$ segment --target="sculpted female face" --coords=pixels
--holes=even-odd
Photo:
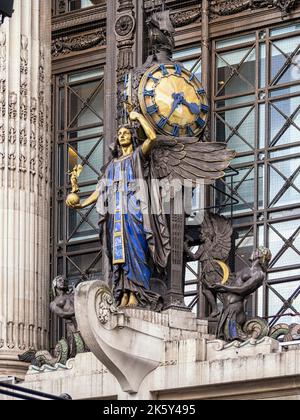
[[[127,128],[123,127],[119,130],[118,135],[118,140],[121,147],[127,147],[131,145],[132,143],[132,136],[131,131]]]

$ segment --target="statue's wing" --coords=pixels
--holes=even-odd
[[[224,217],[214,214],[210,213],[206,213],[204,219],[202,226],[201,225],[202,238],[204,241],[204,247],[207,252],[203,254],[203,258],[207,258],[219,260],[224,262],[228,260],[232,245],[232,238],[233,230],[230,221]]]
[[[185,138],[174,140],[160,140],[157,145],[153,150],[151,156],[151,176],[159,179],[167,177],[170,181],[173,179],[179,179],[182,181],[185,179],[196,181],[200,179],[209,184],[215,180],[224,176],[224,170],[229,166],[230,162],[235,156],[234,152],[226,148],[226,145],[222,143],[216,143],[200,142],[195,138]]]

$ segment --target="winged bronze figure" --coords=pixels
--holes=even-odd
[[[185,244],[185,250],[190,260],[199,261],[202,263],[200,280],[203,286],[203,293],[207,299],[212,309],[211,317],[216,317],[220,315],[217,303],[217,292],[213,289],[213,285],[220,284],[224,285],[230,281],[230,271],[227,264],[232,246],[232,238],[233,230],[230,221],[224,217],[206,212],[204,218],[204,220],[201,226],[201,233],[200,237],[201,243],[197,252],[193,253],[188,240]]]
[[[182,181],[185,179],[196,181],[201,179],[204,183],[209,184],[224,176],[224,171],[229,165],[231,161],[235,156],[235,152],[226,148],[226,144],[213,142],[202,142],[197,138],[192,138],[165,139],[159,140],[156,146],[153,150],[151,154],[150,164],[151,168],[151,177],[160,179],[164,178],[170,181],[177,179]]]

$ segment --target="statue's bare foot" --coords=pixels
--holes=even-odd
[[[210,314],[210,318],[218,318],[216,317],[220,316],[220,311],[216,310],[214,311]]]
[[[134,307],[138,305],[138,302],[135,295],[133,294],[135,293],[130,293],[130,296],[129,301],[127,305],[127,306]]]
[[[121,301],[120,306],[123,307],[127,306],[129,301],[129,297],[128,293],[124,293]]]

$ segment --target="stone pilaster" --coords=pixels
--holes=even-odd
[[[30,348],[38,349],[47,348],[49,271],[50,191],[49,187],[51,142],[50,129],[50,103],[51,97],[50,82],[51,66],[50,47],[51,32],[50,28],[51,11],[50,2],[43,0],[15,0],[13,18],[5,21],[4,25],[0,27],[0,375],[22,376],[26,368],[16,357]]]

